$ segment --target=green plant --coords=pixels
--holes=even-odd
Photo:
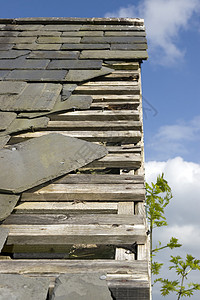
[[[184,281],[188,279],[188,274],[193,270],[200,270],[200,260],[195,259],[192,255],[187,254],[186,259],[184,262],[180,256],[171,256],[171,260],[170,261],[173,265],[169,267],[170,270],[174,268],[176,272],[179,277],[180,277],[179,280],[169,281],[171,280],[160,278],[156,280],[162,283],[161,291],[161,295],[164,296],[168,295],[171,292],[175,292],[177,296],[177,300],[178,300],[183,297],[191,297],[194,293],[195,290],[200,290],[200,284],[194,283],[192,282],[187,284],[187,288],[185,285],[184,287]]]

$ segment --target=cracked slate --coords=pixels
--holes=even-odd
[[[64,84],[63,86],[61,100],[64,101],[68,99],[71,95],[74,90],[76,89],[77,85],[75,84]]]
[[[67,72],[66,70],[12,70],[6,77],[7,80],[18,80],[37,81],[61,81],[65,79]]]
[[[10,139],[10,136],[9,135],[5,135],[5,136],[0,137],[0,149],[4,147]]]
[[[5,243],[9,233],[9,229],[4,227],[0,226],[0,253]],[[5,300],[7,300],[6,298]]]
[[[50,281],[48,278],[40,277],[35,278],[16,274],[0,274],[0,283],[1,281],[0,290],[0,299],[3,300],[36,300],[34,299],[41,300],[45,300],[47,297],[49,286]]]
[[[10,70],[0,70],[0,80],[4,79],[8,74],[9,74]]]
[[[100,279],[103,274],[99,273],[93,273],[91,274],[67,274],[61,275],[56,279],[56,283],[53,294],[51,300],[89,300],[87,299],[94,300],[112,300],[111,294],[109,290],[105,279]]]
[[[38,113],[21,113],[20,112],[19,117],[30,118],[35,118],[41,116],[58,112],[65,111],[75,108],[76,109],[89,109],[93,100],[94,99],[90,96],[86,95],[72,95],[66,100],[62,101],[60,96],[54,107],[50,112]]]
[[[51,110],[54,106],[57,99],[62,89],[62,84],[46,83],[32,83],[28,84],[24,82],[25,86],[24,90],[18,95],[0,95],[0,110],[5,111],[47,111]],[[24,85],[14,82],[14,85],[24,86]],[[13,83],[10,83],[12,88]],[[1,89],[1,82],[0,87]]]
[[[0,59],[6,59],[15,58],[25,55],[29,54],[31,52],[28,50],[22,51],[14,50],[10,50],[8,51],[0,51]]]
[[[37,118],[33,120],[24,119],[20,119],[18,118],[11,123],[8,127],[5,132],[1,132],[0,135],[7,134],[15,133],[18,132],[26,130],[30,130],[37,129],[46,128],[48,124],[49,120],[49,118],[45,117],[41,117],[43,118]]]
[[[114,70],[110,68],[104,67],[103,67],[99,70],[69,70],[68,75],[67,73],[66,80],[68,81],[77,82],[86,81],[86,80],[94,78],[100,76],[109,74],[113,72]]]
[[[0,193],[0,208],[1,206],[0,213],[0,221],[4,220],[5,219],[10,215],[17,203],[20,197],[19,195],[5,194]]]
[[[15,113],[11,112],[0,112],[0,131],[5,130],[6,130],[9,125],[13,122],[17,115]]]
[[[105,147],[98,145],[75,138],[65,136],[61,134],[53,133],[39,137],[31,139],[24,142],[8,146],[8,147],[0,150],[0,167],[1,171],[0,176],[0,191],[6,192],[19,193],[38,185],[82,167],[95,160],[105,156],[108,153]]]

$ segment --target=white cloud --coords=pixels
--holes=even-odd
[[[178,35],[182,29],[186,30],[191,28],[192,17],[195,13],[199,11],[200,5],[200,0],[194,0],[141,0],[138,5],[130,5],[127,7],[121,7],[118,11],[111,13],[107,13],[105,17],[137,17],[144,18],[145,22],[150,49],[150,54],[154,57],[156,62],[165,65],[173,64],[178,60],[182,59],[184,55],[185,49],[180,49],[177,45]]]
[[[158,131],[155,135],[150,137],[146,144],[149,149],[154,151],[154,153],[160,157],[157,159],[167,159],[174,156],[179,155],[189,155],[194,158],[195,157],[194,148],[198,148],[200,141],[200,116],[196,116],[196,117],[189,121],[177,121],[176,124],[161,126]]]

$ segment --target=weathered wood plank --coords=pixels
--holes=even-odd
[[[135,103],[141,102],[140,100],[140,96],[138,95],[92,95],[93,101],[94,102],[101,102],[99,101],[104,102],[104,101],[107,102],[114,102],[118,101],[123,102],[137,102]]]
[[[130,82],[129,85],[124,85],[124,86],[120,84],[121,85],[112,86],[114,85],[106,85],[100,86],[96,85],[92,86],[87,86],[82,85],[77,87],[77,89],[73,92],[76,94],[86,94],[84,95],[90,94],[88,95],[99,94],[101,95],[106,94],[127,95],[139,95],[140,93],[140,89],[138,85],[130,85]]]
[[[47,130],[60,130],[64,131],[69,130],[73,131],[78,130],[86,130],[90,131],[95,130],[102,130],[100,131],[106,130],[110,130],[108,131],[115,130],[113,131],[120,130],[118,131],[125,130],[140,130],[142,125],[143,124],[139,121],[126,121],[121,120],[117,121],[51,121],[48,123]]]
[[[125,130],[121,131],[61,131],[63,132],[57,131],[45,131],[31,132],[19,134],[12,137],[11,142],[12,143],[17,143],[22,142],[28,139],[42,137],[48,134],[54,134],[52,133],[58,134],[62,133],[62,136],[68,138],[77,138],[85,141],[92,142],[111,142],[115,143],[119,142],[128,143],[138,143],[141,139],[141,132],[139,131],[132,131],[128,130],[124,131]]]
[[[59,225],[2,225],[3,228],[9,228],[9,233],[6,245],[18,244],[22,245],[47,244],[114,244],[131,244],[136,241],[139,244],[143,244],[146,240],[146,231],[144,225],[121,225],[117,226],[107,225],[81,225],[71,224],[69,225],[63,224]]]
[[[89,110],[87,111],[78,111],[70,112],[54,115],[51,116],[51,120],[57,120],[62,121],[60,120],[73,121],[113,121],[124,120],[129,121],[127,120],[136,121],[140,121],[140,116],[137,110],[135,111],[119,110],[121,111],[111,111],[93,110]]]
[[[133,154],[128,154],[124,155],[120,154],[108,154],[107,156],[101,159],[95,161],[87,165],[87,168],[109,167],[115,168],[113,167],[120,168],[131,168],[136,169],[140,167],[141,165],[141,157],[137,155]]]
[[[105,86],[105,88],[109,88],[111,86],[116,87],[114,86],[119,86],[119,85],[126,88],[127,87],[138,86],[138,82],[136,81],[127,81],[123,80],[117,81],[109,81],[103,80],[105,81],[98,80],[100,81],[90,81],[85,83],[78,87],[77,86],[77,91],[82,90],[84,86],[84,90],[86,90],[85,86],[86,87],[89,89],[95,87],[99,87],[103,89]]]
[[[120,109],[127,110],[134,110],[138,108],[139,102],[132,102],[128,101],[130,102],[96,102],[91,104],[91,108],[97,109],[99,108],[109,110],[122,110]]]
[[[20,204],[16,206],[14,210],[15,214],[19,213],[20,214],[29,214],[27,213],[34,214],[42,214],[40,213],[47,214],[72,214],[70,213],[77,214],[112,214],[117,213],[118,206],[117,202],[108,203],[92,202],[87,203],[87,202],[82,203],[54,202],[21,202]]]
[[[56,225],[65,224],[94,225],[112,225],[117,227],[119,225],[143,225],[143,216],[134,215],[120,214],[121,215],[113,214],[86,214],[82,215],[78,214],[75,215],[71,214],[11,214],[4,222],[3,220],[3,225]]]
[[[41,189],[36,188],[23,193],[22,196],[21,201],[74,201],[126,201],[143,201],[145,198],[145,189],[140,187],[138,188],[129,184],[125,185],[121,184],[88,184],[71,185],[61,184],[49,184],[48,186],[40,188]]]

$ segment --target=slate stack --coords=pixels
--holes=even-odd
[[[144,176],[141,78],[141,63],[148,57],[144,23],[143,19],[73,18],[25,18],[23,19],[0,19],[0,26],[0,202],[0,250],[0,274],[1,278],[0,297],[13,298],[14,290],[18,290],[17,298],[25,299],[28,294],[30,299],[73,299],[86,299],[90,297],[97,299],[97,291],[101,290],[102,299],[150,300],[149,251],[149,243],[144,205],[145,197]]]

